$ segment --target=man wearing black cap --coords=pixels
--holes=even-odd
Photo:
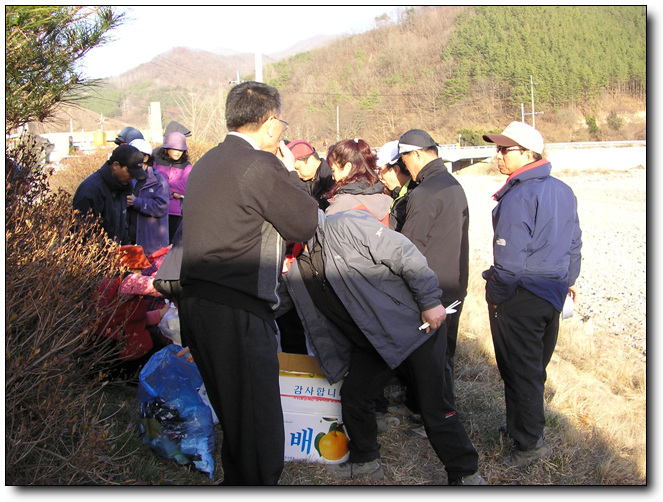
[[[515,446],[501,461],[507,466],[524,467],[552,454],[552,449],[544,439],[545,416],[543,399],[547,367],[556,345],[560,314],[567,296],[575,300],[576,292],[574,285],[580,270],[581,231],[579,226],[576,197],[570,187],[550,175],[552,166],[542,155],[544,144],[541,134],[534,127],[522,122],[511,122],[501,134],[483,135],[484,140],[497,145],[496,161],[499,171],[508,177],[504,186],[494,195],[497,205],[493,210],[493,244],[494,264],[481,275],[486,281],[486,297],[497,364],[505,386],[506,424],[499,429],[513,438]]]
[[[143,180],[148,176],[143,168],[143,153],[131,145],[120,145],[114,150],[106,163],[99,169],[86,178],[78,187],[73,198],[73,208],[77,210],[83,215],[91,213],[100,220],[103,228],[110,239],[114,240],[119,244],[128,244],[128,230],[126,218],[127,208],[127,195],[132,193],[131,179]]]
[[[469,243],[468,239],[469,215],[467,200],[463,188],[449,172],[438,153],[437,144],[427,132],[419,129],[413,129],[402,135],[398,145],[400,158],[418,185],[410,193],[407,205],[405,220],[401,232],[411,240],[428,260],[429,265],[436,273],[443,293],[442,302],[446,306],[456,301],[461,301],[455,312],[446,318],[447,366],[445,374],[446,398],[450,409],[455,409],[454,378],[454,360],[459,320],[467,290],[469,261]]]

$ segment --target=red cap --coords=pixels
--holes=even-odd
[[[302,157],[308,156],[314,153],[315,149],[305,140],[296,140],[288,143],[288,147],[294,155],[295,161]]]

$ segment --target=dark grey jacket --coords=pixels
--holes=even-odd
[[[435,274],[427,265],[426,259],[406,237],[388,228],[364,210],[350,210],[326,216],[320,211],[317,234],[322,246],[326,278],[358,327],[389,366],[395,368],[433,334],[418,330],[422,322],[421,312],[440,305],[441,291]],[[292,268],[285,276],[289,291],[302,320],[309,344],[327,379],[332,383],[341,379],[349,367],[351,346],[348,340],[315,309],[302,284],[297,269]]]

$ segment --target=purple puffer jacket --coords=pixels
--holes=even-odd
[[[168,182],[170,190],[169,215],[181,216],[182,212],[182,199],[173,198],[173,193],[185,194],[186,188],[187,180],[192,168],[190,163],[186,165],[176,163],[173,165],[162,165],[163,162],[168,162],[161,159],[155,159],[155,168],[165,177]]]

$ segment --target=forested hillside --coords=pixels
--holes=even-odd
[[[278,87],[284,98],[284,115],[289,122],[291,139],[306,138],[321,149],[324,141],[360,136],[375,146],[395,138],[410,128],[425,128],[441,143],[480,144],[483,132],[500,131],[510,120],[534,120],[548,141],[646,140],[646,44],[647,14],[645,6],[434,6],[402,8],[395,21],[386,15],[376,19],[376,27],[365,33],[340,38],[327,45],[274,62],[263,60],[263,81]],[[242,81],[255,78],[251,54],[241,62],[221,63],[222,56],[177,49],[125,76],[105,83],[84,105],[107,116],[141,127],[146,125],[145,109],[149,101],[161,101],[164,124],[170,120],[182,120],[200,139],[217,140],[225,134],[224,103],[229,84],[228,71],[237,65]],[[171,70],[180,65],[178,79]],[[165,64],[177,56],[179,64]],[[216,76],[202,79],[197,73]]]
[[[629,113],[646,107],[646,8],[626,6],[557,7],[513,6],[448,7],[406,8],[397,24],[388,22],[367,33],[346,38],[326,47],[270,65],[264,72],[266,81],[280,89],[285,97],[287,118],[299,128],[293,133],[314,140],[336,137],[337,125],[341,137],[362,136],[375,145],[393,139],[409,128],[423,128],[435,133],[436,140],[442,143],[456,142],[461,132],[464,141],[475,142],[482,132],[501,129],[511,120],[521,120],[524,102],[525,113],[531,112],[530,75],[533,81],[536,106],[536,126],[552,141],[611,139],[646,139],[645,128],[640,124],[629,130]]]

